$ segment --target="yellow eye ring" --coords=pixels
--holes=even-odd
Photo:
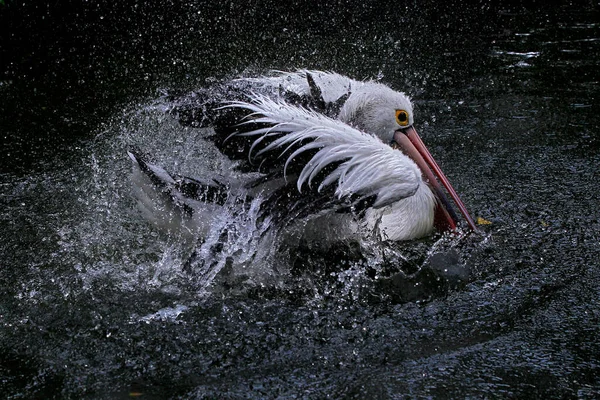
[[[401,126],[408,126],[409,124],[409,116],[407,111],[403,110],[396,110],[396,122]]]

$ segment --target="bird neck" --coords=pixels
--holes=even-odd
[[[367,215],[369,225],[373,228],[378,229],[382,239],[387,240],[410,240],[426,236],[432,233],[434,225],[434,212],[436,204],[436,200],[434,194],[424,181],[422,182],[414,195],[399,201],[383,209],[373,210],[371,215]]]

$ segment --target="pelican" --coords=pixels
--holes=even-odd
[[[131,152],[137,184],[136,196],[147,215],[155,215],[153,203],[160,192],[164,203],[184,217],[176,222],[204,234],[210,227],[210,214],[241,193],[252,199],[261,198],[260,217],[267,218],[285,234],[325,241],[365,235],[384,240],[399,241],[416,239],[432,234],[436,228],[441,231],[455,230],[460,221],[444,191],[443,187],[459,209],[470,229],[475,230],[475,224],[462,201],[416,132],[412,104],[408,96],[376,81],[359,81],[331,72],[301,70],[293,72],[276,72],[265,76],[236,79],[222,84],[216,89],[197,91],[192,103],[180,103],[172,110],[182,123],[213,127],[213,141],[224,155],[238,162],[239,175],[235,177],[210,177],[192,178],[170,174],[138,153]]]

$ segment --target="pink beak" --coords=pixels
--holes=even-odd
[[[450,196],[457,206],[471,229],[475,231],[477,229],[474,221],[467,211],[466,207],[424,144],[414,128],[412,126],[399,130],[394,133],[394,139],[404,153],[412,159],[421,170],[425,179],[432,189],[438,199],[441,211],[443,214],[444,226],[451,230],[455,230],[458,219],[439,182],[444,186]]]

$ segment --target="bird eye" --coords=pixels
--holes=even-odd
[[[408,113],[404,110],[396,110],[396,122],[401,126],[406,126],[409,124],[409,120]]]

